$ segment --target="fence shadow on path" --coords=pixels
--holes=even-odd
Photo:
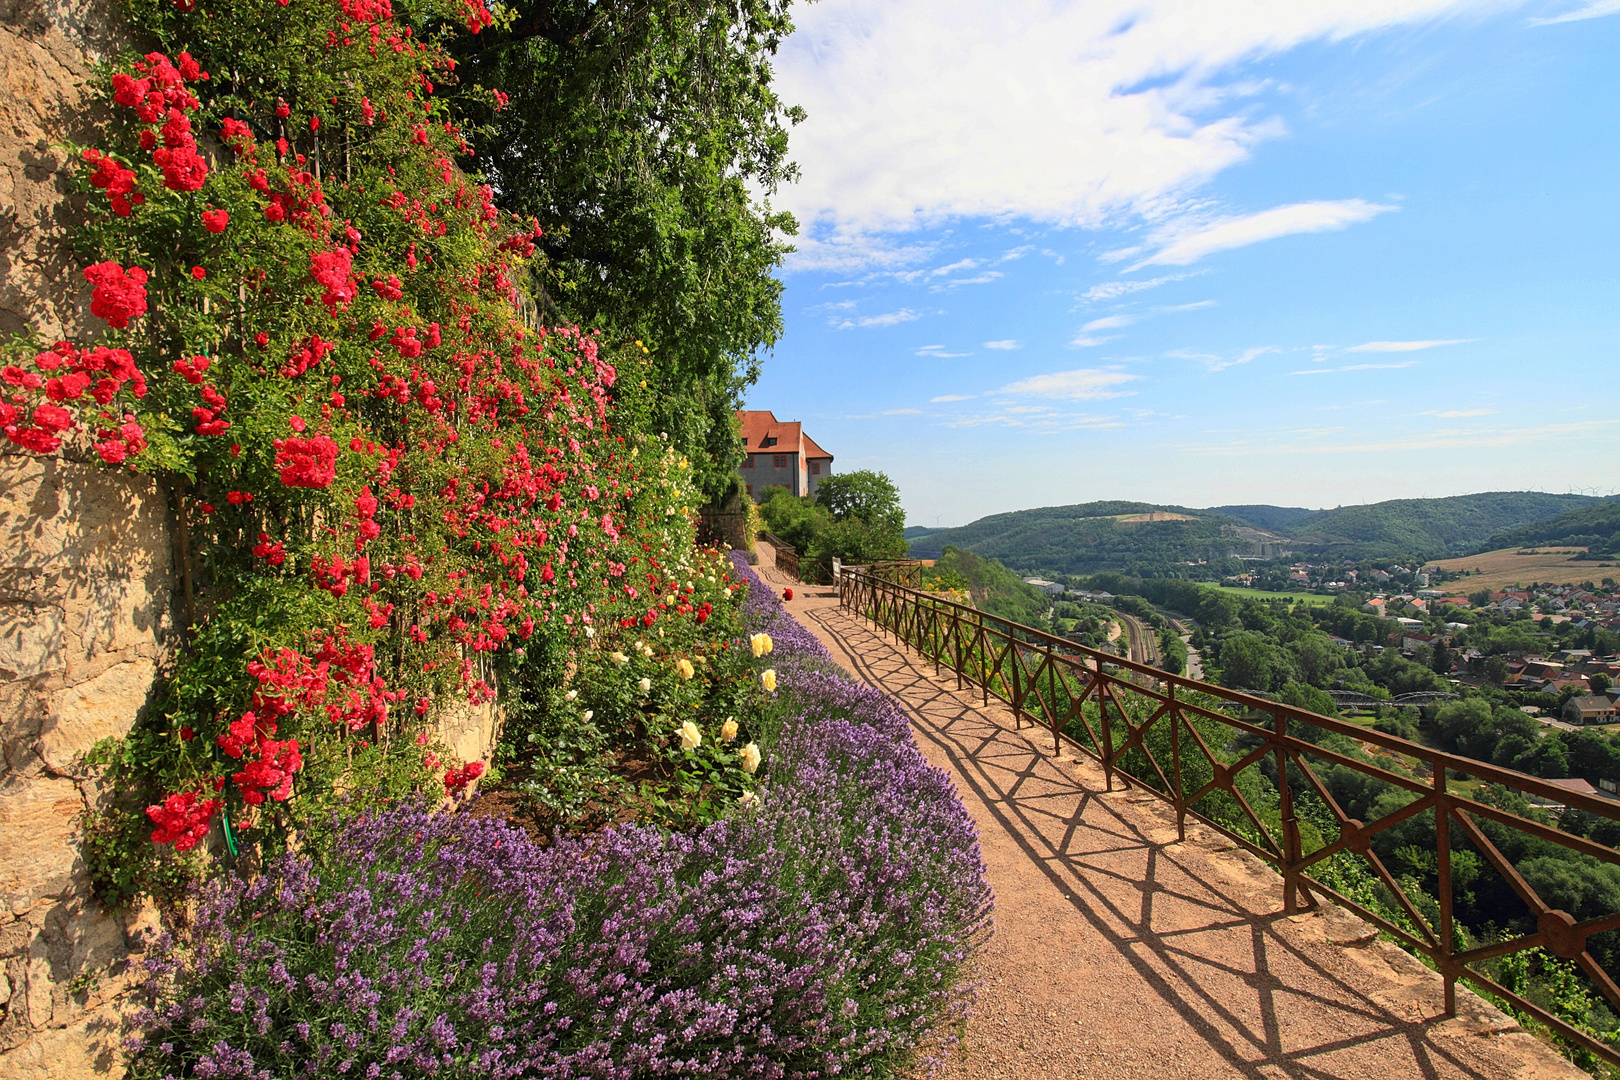
[[[1088,759],[1055,758],[1013,727],[1012,712],[995,700],[987,707],[955,689],[955,677],[894,644],[818,589],[789,606],[856,676],[895,695],[910,713],[918,741],[933,762],[950,770],[980,829],[990,879],[997,892],[997,934],[983,962],[984,987],[964,1044],[947,1072],[953,1077],[1119,1075],[1180,1077],[1423,1078],[1579,1077],[1584,1075],[1473,994],[1459,994],[1459,1017],[1445,1020],[1440,978],[1394,947],[1374,940],[1368,925],[1335,907],[1284,917],[1280,876],[1212,832],[1193,826],[1180,844],[1169,807],[1139,790],[1104,792],[1102,770]],[[778,585],[766,551],[760,561],[767,581]]]

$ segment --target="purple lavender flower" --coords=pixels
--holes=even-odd
[[[972,823],[947,777],[921,757],[900,707],[884,693],[843,679],[823,648],[739,559],[749,628],[770,634],[779,684],[759,799],[748,811],[690,835],[635,824],[540,846],[501,821],[404,806],[341,823],[326,851],[285,856],[254,881],[229,879],[209,886],[199,906],[189,949],[168,941],[155,950],[148,972],[154,998],[144,1042],[132,1049],[132,1075],[429,1077],[828,1077],[891,1068],[914,1054],[968,1007],[962,965],[988,934],[991,899]]]

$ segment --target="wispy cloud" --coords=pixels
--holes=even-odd
[[[1558,16],[1533,18],[1529,20],[1531,25],[1550,25],[1590,19],[1620,13],[1620,0],[1590,0],[1585,5]]]
[[[1410,360],[1406,361],[1380,364],[1367,363],[1299,370],[1288,372],[1292,376],[1306,376],[1355,371],[1400,369],[1415,366],[1420,361]]]
[[[1183,304],[1165,307],[1158,309],[1159,313],[1166,314],[1171,314],[1204,309],[1218,306],[1218,302],[1214,300],[1205,300]]]
[[[1079,348],[1086,348],[1097,347],[1115,339],[1116,336],[1095,336],[1081,333],[1069,342],[1070,347]]]
[[[1002,263],[1019,259],[1035,249],[1033,245],[1024,245],[1007,250],[995,261]]]
[[[917,320],[922,316],[910,308],[903,308],[899,310],[883,314],[842,320],[843,321],[831,320],[836,329],[843,330],[855,328],[869,328],[886,327]]]
[[[1479,409],[1463,410],[1429,411],[1419,414],[1448,419],[1467,418],[1499,414],[1499,410],[1480,408]]]
[[[1065,412],[1053,409],[1033,409],[1013,406],[995,412],[966,414],[948,421],[947,427],[970,428],[997,426],[1020,429],[1039,435],[1086,429],[1105,429],[1123,426],[1119,418],[1107,415]]]
[[[1212,254],[1286,236],[1339,230],[1368,221],[1381,214],[1395,210],[1396,206],[1372,203],[1356,198],[1347,200],[1305,202],[1286,205],[1239,217],[1229,217],[1190,227],[1170,226],[1158,240],[1160,249],[1138,262],[1132,269],[1150,265],[1188,265]]]
[[[922,410],[914,408],[903,408],[899,409],[885,410],[880,415],[889,416],[899,416],[922,415]]]
[[[948,403],[972,400],[976,395],[947,394],[934,397],[930,399],[930,403]]]
[[[1210,456],[1239,456],[1293,454],[1331,455],[1356,453],[1405,452],[1440,449],[1495,448],[1555,441],[1566,441],[1572,437],[1589,434],[1598,437],[1613,433],[1620,420],[1600,420],[1558,425],[1537,425],[1520,427],[1480,426],[1438,429],[1426,432],[1398,432],[1386,437],[1374,437],[1362,442],[1344,439],[1356,429],[1341,428],[1284,432],[1278,437],[1248,439],[1237,437],[1210,444],[1181,446],[1180,451]]]
[[[1174,350],[1166,354],[1169,357],[1196,361],[1204,366],[1211,373],[1219,372],[1233,367],[1249,363],[1260,356],[1282,351],[1275,347],[1265,346],[1247,349],[1232,356],[1188,350]]]
[[[1124,384],[1137,380],[1139,376],[1116,370],[1100,369],[1076,369],[1032,376],[1004,386],[998,392],[1011,395],[1028,396],[1062,400],[1089,400],[1119,397],[1135,392],[1118,389]]]
[[[1090,302],[1110,301],[1129,294],[1159,287],[1165,284],[1184,279],[1194,275],[1183,273],[1179,273],[1138,281],[1120,280],[1102,283],[1092,286],[1080,299]]]
[[[1004,276],[1003,271],[987,270],[972,277],[951,279],[931,286],[931,291],[938,292],[956,288],[961,286],[986,284],[996,281]]]
[[[1391,341],[1373,341],[1344,349],[1350,353],[1396,353],[1418,351],[1432,348],[1465,343],[1474,339]]]
[[[1000,350],[1007,351],[1019,349],[1021,346],[1017,339],[1004,339],[1002,340],[983,342],[983,347],[993,350]]]
[[[980,265],[980,260],[972,258],[964,258],[955,262],[931,270],[928,274],[930,278],[948,275],[964,270],[973,269]]]
[[[1099,330],[1123,328],[1131,325],[1139,321],[1137,316],[1126,314],[1121,314],[1095,319],[1084,325],[1081,329],[1082,334],[1093,332]]]
[[[943,345],[926,345],[914,350],[914,355],[938,358],[958,358],[970,355],[970,353],[952,352],[947,351]]]

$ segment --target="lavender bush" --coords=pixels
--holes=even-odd
[[[146,1034],[133,1045],[133,1074],[142,1077],[434,1076],[547,1077],[807,1077],[890,1074],[934,1040],[967,1005],[962,965],[988,929],[990,901],[974,828],[945,775],[921,758],[899,709],[884,694],[837,677],[825,652],[753,578],[748,616],[775,641],[777,725],[759,798],[729,819],[690,835],[633,825],[543,847],[502,822],[409,806],[346,823],[321,854],[287,856],[257,880],[216,884],[204,897],[186,948],[169,942],[151,963]]]

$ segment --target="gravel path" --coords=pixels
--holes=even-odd
[[[1281,916],[1281,880],[1266,866],[1195,824],[1179,844],[1170,808],[1140,790],[1105,792],[1100,766],[1041,748],[1031,727],[1017,732],[1010,709],[956,689],[956,682],[839,607],[833,590],[790,582],[775,571],[771,550],[762,542],[760,571],[768,582],[796,590],[788,609],[816,634],[853,676],[892,692],[908,709],[919,745],[935,764],[949,771],[977,824],[997,904],[997,932],[979,962],[980,997],[961,1046],[944,1069],[946,1080],[1105,1077],[1199,1079],[1212,1078],[1497,1078],[1563,1080],[1586,1077],[1501,1013],[1459,987],[1459,1017],[1443,1018],[1440,978],[1394,946],[1376,940],[1366,923],[1335,907],[1290,917]]]

